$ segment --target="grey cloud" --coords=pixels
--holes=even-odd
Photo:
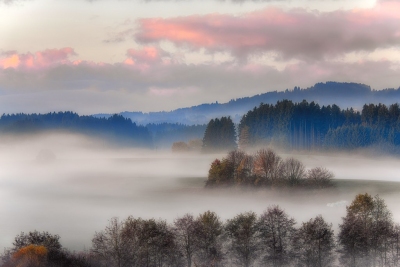
[[[141,110],[146,111],[169,110],[187,106],[218,101],[225,102],[235,98],[249,96],[269,91],[282,90],[296,86],[307,87],[319,82],[330,81],[366,83],[376,89],[399,87],[400,66],[388,61],[375,62],[371,61],[362,63],[322,62],[311,64],[302,63],[289,65],[281,71],[269,66],[255,66],[253,70],[249,67],[241,67],[229,64],[225,65],[196,65],[174,64],[166,65],[159,63],[152,65],[145,71],[128,67],[122,64],[99,66],[92,66],[88,64],[82,64],[77,66],[69,65],[63,65],[43,71],[40,75],[33,71],[24,72],[20,70],[8,69],[0,71],[0,113],[6,112],[41,112],[53,110],[73,110],[79,112],[89,113],[111,112]]]
[[[0,0],[0,3],[2,3],[6,5],[10,5],[17,4],[23,2],[30,1],[34,1],[32,0]]]
[[[134,30],[132,29],[127,29],[114,33],[110,34],[110,37],[104,40],[103,41],[103,42],[108,43],[118,43],[126,41],[127,38],[131,38],[133,36]]]
[[[398,4],[391,3],[372,8],[348,11],[342,10],[331,12],[320,12],[297,9],[286,11],[275,8],[271,8],[238,16],[223,14],[217,14],[160,19],[143,19],[139,21],[140,25],[139,31],[135,33],[134,39],[143,44],[169,41],[178,46],[187,47],[194,49],[205,49],[210,52],[228,51],[241,60],[246,60],[248,56],[255,55],[265,52],[271,52],[275,53],[284,60],[293,58],[310,61],[321,60],[342,55],[351,52],[366,51],[370,52],[380,48],[400,47],[400,37],[399,30],[400,16],[392,11],[396,8],[400,8]]]

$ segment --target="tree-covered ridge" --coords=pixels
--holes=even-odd
[[[204,212],[195,217],[188,213],[175,219],[172,224],[162,219],[146,219],[130,216],[123,221],[113,217],[104,229],[94,234],[90,251],[72,253],[63,248],[59,242],[60,236],[38,231],[22,233],[16,237],[12,248],[6,250],[2,257],[4,267],[28,266],[33,267],[192,267],[256,267],[261,266],[284,267],[332,267],[336,266],[353,267],[395,267],[400,265],[400,228],[393,220],[392,215],[382,198],[365,193],[357,195],[350,205],[346,207],[346,213],[336,235],[332,226],[320,214],[300,224],[279,206],[271,205],[260,216],[251,211],[241,213],[223,222],[215,212],[209,211]]]
[[[120,115],[114,115],[108,118],[96,118],[92,116],[81,116],[72,112],[56,112],[44,114],[26,114],[22,113],[16,114],[3,114],[0,119],[0,131],[4,133],[27,133],[38,132],[48,130],[64,130],[86,134],[94,136],[103,137],[107,138],[115,142],[143,147],[152,147],[152,139],[147,128],[142,126],[137,125],[129,119],[127,119]]]
[[[383,104],[365,104],[360,112],[353,109],[341,109],[336,105],[321,106],[313,102],[304,101],[297,103],[287,100],[279,101],[275,104],[261,104],[243,116],[239,125],[239,144],[246,146],[250,146],[262,143],[274,143],[292,149],[300,149],[331,148],[348,149],[371,146],[377,144],[387,144],[392,146],[396,146],[400,145],[400,109],[398,104],[393,104],[388,107]]]
[[[208,175],[208,179],[206,183],[206,187],[224,186],[243,186],[266,187],[290,187],[325,188],[333,186],[331,181],[334,176],[331,172],[324,168],[318,167],[311,169],[307,171],[303,163],[296,159],[290,158],[284,160],[271,149],[260,149],[255,154],[251,155],[239,150],[230,151],[227,156],[221,160],[217,159],[212,162]]]
[[[296,102],[300,102],[304,99],[317,102],[321,105],[332,105],[334,104],[348,108],[352,107],[360,110],[365,103],[383,104],[388,105],[395,102],[400,102],[400,88],[394,89],[373,90],[370,86],[363,84],[350,82],[346,83],[328,81],[324,83],[318,83],[308,88],[301,88],[297,86],[293,88],[279,91],[272,91],[264,93],[247,97],[233,99],[226,103],[218,103],[218,102],[203,104],[196,106],[181,108],[172,111],[152,112],[147,113],[137,112],[121,112],[120,114],[135,121],[139,124],[145,125],[151,123],[161,123],[165,122],[172,123],[180,123],[188,125],[205,124],[213,118],[225,116],[231,116],[234,122],[238,123],[243,115],[249,110],[261,103],[275,104],[276,102],[286,99]],[[111,114],[99,114],[95,116],[111,116]]]

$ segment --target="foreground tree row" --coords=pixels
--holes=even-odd
[[[333,186],[331,181],[334,176],[331,172],[324,168],[318,167],[306,171],[305,166],[298,159],[290,158],[284,160],[271,149],[260,149],[253,156],[239,150],[230,151],[227,156],[221,160],[217,159],[213,161],[209,170],[208,179],[206,183],[207,187],[219,186],[246,185],[261,187],[270,186],[286,186],[290,187],[297,186],[304,186],[310,188],[324,188]]]
[[[62,248],[59,242],[59,236],[43,232],[22,233],[15,238],[14,247],[4,252],[3,259],[3,267],[29,266],[33,267],[62,266],[82,267],[86,266],[131,267],[194,267],[241,266],[245,267],[258,266],[294,266],[303,267],[314,266],[385,267],[400,266],[400,227],[394,224],[391,214],[384,202],[379,196],[372,197],[368,194],[359,194],[347,208],[347,213],[339,227],[339,232],[336,237],[331,225],[320,215],[298,225],[280,206],[271,206],[259,216],[253,212],[241,213],[224,223],[215,212],[207,211],[195,217],[189,213],[177,218],[170,225],[164,220],[146,219],[130,217],[122,221],[113,217],[104,230],[95,233],[92,242],[92,247],[89,252],[71,253]]]

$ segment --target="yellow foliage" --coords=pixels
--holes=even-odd
[[[20,249],[16,252],[13,255],[13,263],[14,261],[16,267],[40,267],[45,266],[48,251],[47,251],[46,247],[42,246],[34,245],[30,245]]]
[[[372,211],[374,207],[374,200],[372,196],[367,193],[363,194],[358,194],[348,208],[348,212],[350,212],[355,215],[366,216],[367,216],[372,213]]]

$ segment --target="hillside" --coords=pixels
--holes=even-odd
[[[243,115],[248,111],[260,105],[260,103],[273,104],[280,100],[286,99],[295,102],[300,102],[305,99],[310,102],[314,101],[320,105],[329,105],[336,104],[342,108],[348,108],[352,107],[359,111],[365,103],[384,104],[389,105],[396,102],[400,102],[400,87],[396,89],[373,90],[368,85],[353,83],[325,82],[327,83],[318,83],[311,87],[303,89],[296,87],[291,90],[269,92],[249,97],[234,99],[226,103],[210,103],[168,111],[152,112],[147,113],[139,112],[121,112],[120,114],[138,124],[143,125],[151,123],[177,123],[189,125],[202,124],[206,124],[210,119],[223,116],[231,116],[234,122],[238,123]],[[95,114],[96,117],[108,117],[112,114]]]

